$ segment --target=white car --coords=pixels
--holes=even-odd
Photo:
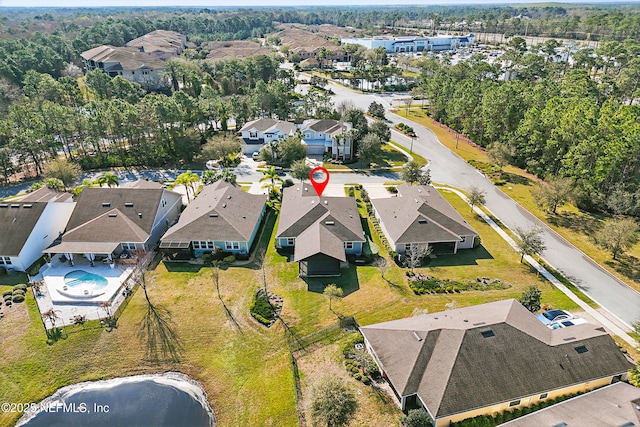
[[[562,310],[550,310],[536,315],[535,316],[536,318],[546,325],[563,320],[569,320],[574,317],[569,312]]]
[[[252,154],[252,158],[254,161],[258,161],[259,156],[259,152],[255,152],[253,153]]]
[[[208,160],[205,165],[208,170],[213,170],[221,168],[217,160]]]

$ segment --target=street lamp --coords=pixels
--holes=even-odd
[[[412,154],[412,149],[415,137],[411,137],[411,143],[410,150],[410,154]]]

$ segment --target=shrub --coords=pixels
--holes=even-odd
[[[17,284],[19,285],[15,285],[13,288],[14,291],[18,289],[21,289],[26,291],[27,287],[27,285],[25,284]]]
[[[235,262],[236,258],[234,254],[232,254],[223,258],[223,262],[226,263],[231,263]]]
[[[11,296],[12,294],[12,290],[9,290],[2,292],[2,296],[3,298],[7,296]]]
[[[389,191],[389,192],[393,194],[397,194],[398,192],[398,191],[397,187],[393,186],[389,186],[385,188]]]
[[[270,325],[275,318],[275,314],[273,308],[269,302],[268,297],[262,289],[261,289],[257,291],[253,301],[250,307],[250,312],[253,317],[261,323],[266,325]]]
[[[12,302],[16,303],[20,303],[24,301],[25,299],[24,294],[20,295],[21,294],[15,294],[12,299]]]
[[[355,197],[355,192],[354,187],[348,187],[348,196],[351,197]]]
[[[19,290],[15,290],[12,292],[12,296],[14,296],[19,295],[24,296],[26,292],[24,290],[18,289]]]
[[[12,304],[12,300],[10,299],[6,300],[5,301],[5,305],[7,306],[11,306]]]

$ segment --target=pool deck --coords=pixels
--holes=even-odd
[[[66,262],[62,262],[57,259],[53,260],[51,267],[43,266],[39,275],[31,278],[36,281],[42,280],[45,284],[41,288],[42,296],[35,296],[41,314],[51,309],[56,311],[62,322],[55,326],[69,325],[75,316],[85,316],[87,320],[95,320],[107,317],[107,311],[99,305],[108,301],[112,302],[109,308],[110,314],[114,313],[125,299],[124,284],[134,271],[135,265],[116,265],[113,269],[107,264],[96,263],[94,267],[84,258],[74,258],[74,265],[70,265]],[[58,292],[59,288],[63,293],[64,276],[74,270],[81,270],[104,277],[108,283],[106,287],[95,293],[100,295],[90,296],[74,297]],[[50,323],[46,322],[47,329],[51,328]]]

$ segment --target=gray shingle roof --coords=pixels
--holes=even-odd
[[[47,205],[45,202],[29,202],[31,203],[0,201],[0,256],[18,256],[23,247]]]
[[[477,235],[477,233],[451,205],[431,186],[411,186],[403,183],[398,189],[398,197],[371,200],[372,203],[391,239],[398,243],[458,241],[462,236]]]
[[[259,221],[267,199],[267,195],[255,195],[244,192],[237,187],[223,181],[219,181],[204,187],[197,197],[183,212],[177,224],[170,228],[162,238],[162,242],[203,240],[220,241],[248,241],[256,225]]]
[[[85,188],[78,198],[76,206],[67,226],[67,230],[62,240],[77,241],[110,242],[114,241],[125,242],[144,242],[150,235],[161,199],[165,191],[161,188],[145,188],[122,187],[118,188]]]
[[[130,47],[139,47],[143,48],[145,52],[161,51],[177,53],[181,52],[185,44],[185,36],[177,32],[166,30],[156,30],[142,36],[127,42],[126,45]]]
[[[73,197],[71,193],[64,192],[60,192],[52,190],[47,187],[42,187],[22,197],[20,197],[19,201],[24,203],[37,202],[63,202],[68,200]]]
[[[289,134],[294,133],[297,129],[294,123],[289,122],[275,119],[267,118],[261,118],[249,122],[244,125],[240,130],[240,132],[248,131],[254,129],[260,132],[274,131],[279,130],[285,134]]]
[[[417,394],[437,418],[518,399],[522,397],[626,372],[632,365],[619,350],[615,343],[602,328],[587,324],[555,330],[547,328],[514,299],[496,302],[361,327],[361,331],[373,348],[394,388],[403,396]],[[574,349],[584,345],[588,351],[579,353]],[[491,330],[494,336],[485,338],[482,333]]]
[[[318,253],[324,253],[337,259],[344,260],[344,248],[343,243],[349,241],[359,241],[364,242],[363,230],[355,199],[347,197],[318,197],[315,191],[310,184],[298,184],[284,189],[282,202],[276,238],[298,238],[295,248],[294,259],[299,260]],[[313,226],[316,231],[306,231]],[[328,238],[329,234],[336,238]],[[302,251],[303,257],[297,251]],[[341,250],[341,256],[337,255]]]
[[[332,119],[312,119],[308,120],[305,120],[301,126],[300,125],[300,130],[303,131],[306,129],[310,129],[316,132],[325,133],[332,135],[339,134],[347,130],[351,130],[351,124],[348,122],[344,122]]]
[[[105,71],[116,70],[121,70],[134,71],[142,68],[159,69],[164,69],[164,62],[139,51],[135,48],[131,47],[116,47],[108,45],[104,45],[82,52],[81,57],[88,61],[94,61],[108,64],[113,62],[115,65],[105,67]]]

